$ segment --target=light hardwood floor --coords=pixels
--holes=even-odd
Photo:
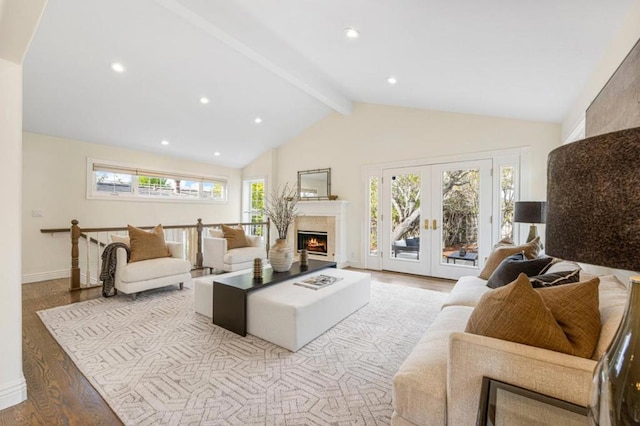
[[[107,404],[76,367],[73,362],[52,337],[36,313],[37,311],[101,297],[101,288],[85,290],[73,293],[68,291],[68,278],[22,285],[23,331],[23,369],[28,389],[28,400],[0,412],[0,425],[121,425],[122,423]],[[374,280],[394,285],[409,286],[449,293],[455,281],[396,273],[372,271],[362,271],[371,273]],[[196,270],[193,275],[203,275]]]

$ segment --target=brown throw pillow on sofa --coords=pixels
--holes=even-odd
[[[166,257],[170,257],[171,255],[165,243],[162,225],[159,224],[150,232],[128,225],[131,253],[130,262],[140,261],[150,259]]]
[[[588,281],[547,288],[536,289],[569,340],[574,351],[574,355],[586,358],[591,358],[599,339],[601,327],[599,304],[599,278],[596,277]]]
[[[508,285],[486,293],[481,298],[467,323],[466,332],[548,349],[586,358],[590,357],[598,341],[600,326],[598,291],[599,280],[595,279],[585,282],[538,290],[533,289],[526,274],[520,274],[516,280]]]
[[[242,228],[235,228],[227,226],[223,224],[222,229],[224,233],[224,238],[227,239],[227,249],[232,249],[246,247],[248,246],[246,236]]]
[[[521,252],[523,252],[528,259],[532,259],[536,258],[540,249],[540,241],[539,237],[537,237],[529,242],[524,244],[515,246],[505,245],[501,245],[495,248],[488,257],[482,270],[478,277],[487,280],[504,259],[511,255]]]
[[[507,285],[486,293],[482,296],[470,317],[466,327],[466,332],[543,348],[565,353],[574,353],[568,339],[539,294],[532,288],[528,277],[521,273],[515,281]]]

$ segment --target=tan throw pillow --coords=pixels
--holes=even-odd
[[[232,249],[246,247],[248,246],[246,236],[243,229],[230,227],[223,224],[222,229],[224,233],[224,238],[227,239],[227,249]]]
[[[559,352],[573,354],[573,349],[567,337],[538,292],[532,288],[528,278],[525,274],[521,274],[514,282],[484,294],[473,311],[466,326],[466,332],[543,348]]]
[[[502,245],[496,247],[491,253],[486,261],[484,266],[478,277],[487,280],[504,259],[512,255],[520,252],[524,252],[526,258],[531,259],[536,258],[540,249],[540,240],[538,236],[535,239],[527,243],[518,246]]]
[[[166,257],[170,257],[171,255],[165,243],[163,229],[161,225],[159,224],[150,232],[128,225],[128,229],[130,242],[131,255],[130,262]]]
[[[595,278],[589,281],[542,289],[533,289],[526,275],[521,274],[515,281],[508,285],[484,294],[474,310],[467,324],[466,332],[487,336],[552,350],[590,359],[598,343],[601,327],[599,305],[599,279]]]
[[[512,238],[510,237],[504,237],[493,246],[493,250],[494,249],[501,246],[514,246],[516,245]]]
[[[599,305],[599,278],[596,277],[588,281],[547,288],[536,289],[567,337],[574,351],[574,355],[586,358],[591,358],[599,339],[601,328]]]

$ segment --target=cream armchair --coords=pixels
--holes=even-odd
[[[191,278],[191,263],[183,258],[183,244],[178,242],[165,242],[171,254],[171,257],[144,260],[135,262],[127,262],[127,253],[124,248],[120,247],[116,251],[117,262],[115,274],[114,288],[118,291],[127,294],[131,294],[134,301],[139,292],[151,289],[178,284],[182,290],[184,282],[190,282]]]
[[[253,267],[253,262],[255,258],[266,259],[267,253],[263,238],[259,236],[246,236],[247,242],[250,246],[232,249],[228,249],[227,239],[223,237],[222,231],[210,230],[212,236],[203,238],[203,266],[214,269],[230,272],[245,269],[249,269]]]

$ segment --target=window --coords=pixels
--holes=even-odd
[[[378,255],[378,176],[369,177],[369,251],[369,255]]]
[[[119,164],[88,159],[88,182],[87,199],[124,199],[182,201],[217,202],[227,202],[227,179],[221,178],[192,175],[188,173],[154,170],[146,170],[129,165]]]
[[[508,237],[513,239],[513,226],[515,195],[515,165],[501,165],[499,169],[500,173],[500,237],[503,238]]]
[[[256,223],[267,221],[263,214],[264,198],[264,179],[257,179],[255,180],[247,180],[243,182],[243,191],[244,195],[243,200],[243,216],[245,222]],[[264,232],[264,227],[255,225],[249,227],[249,235],[255,235],[262,236]]]

